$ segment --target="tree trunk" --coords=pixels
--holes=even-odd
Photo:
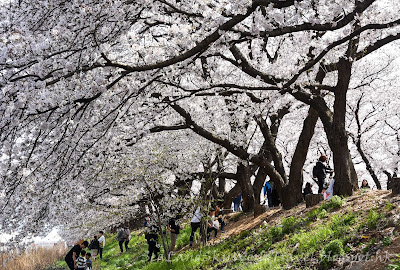
[[[395,177],[393,178],[392,179],[392,194],[395,195],[400,194],[400,178]]]
[[[351,196],[353,193],[353,189],[358,189],[358,181],[351,158],[348,146],[348,137],[345,126],[345,122],[347,98],[347,92],[351,75],[351,62],[342,58],[339,60],[338,67],[338,81],[335,90],[334,113],[333,117],[332,130],[327,134],[333,154],[335,175],[334,194],[346,196]]]
[[[225,195],[226,179],[222,177],[219,177],[218,191],[219,195],[223,196]]]
[[[242,207],[244,212],[250,212],[254,210],[254,206],[255,198],[253,189],[250,178],[251,177],[250,168],[248,163],[247,161],[245,165],[243,164],[245,161],[241,161],[244,162],[240,164],[237,168],[238,182],[240,186],[242,191],[243,205]]]
[[[304,165],[307,155],[311,139],[314,133],[315,128],[318,118],[318,112],[310,106],[306,119],[304,120],[302,132],[301,133],[292,160],[290,170],[289,178],[289,182],[287,186],[283,188],[281,199],[282,205],[284,209],[289,209],[295,206],[303,201],[302,189],[303,181],[303,169]]]
[[[306,204],[306,208],[308,208],[317,205],[319,202],[324,200],[323,194],[307,194],[305,197]]]
[[[377,189],[381,190],[382,189],[381,184],[374,170],[371,165],[370,161],[369,160],[363,151],[361,147],[361,141],[359,141],[356,143],[357,149],[366,166],[367,171],[368,171],[376,185]]]
[[[387,178],[387,190],[393,189],[392,188],[392,180],[393,178],[392,174],[385,170],[384,169],[383,173],[386,174]]]
[[[253,189],[255,200],[254,205],[255,203],[255,206],[260,204],[261,202],[260,196],[261,198],[261,192],[264,186],[265,181],[267,176],[267,173],[263,170],[260,168],[259,168],[254,182],[253,185]]]
[[[224,203],[223,205],[224,209],[231,209],[231,206],[234,199],[241,191],[240,185],[237,182],[236,184],[229,192],[225,194],[224,199]]]

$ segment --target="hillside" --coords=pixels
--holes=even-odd
[[[119,248],[114,236],[108,234],[108,240],[103,261],[95,263],[95,269],[109,270],[117,269],[251,269],[400,269],[400,262],[396,262],[397,254],[400,254],[400,244],[398,214],[400,200],[399,196],[393,196],[387,191],[359,191],[354,196],[344,199],[335,196],[328,202],[306,209],[304,204],[287,211],[280,209],[273,209],[254,219],[251,215],[237,214],[231,214],[226,217],[228,222],[225,234],[219,234],[219,238],[210,241],[207,246],[190,248],[187,246],[189,239],[190,227],[186,226],[178,237],[177,246],[179,250],[173,258],[172,265],[164,261],[147,263],[147,245],[143,235],[139,232],[133,233],[129,251],[119,255]]]

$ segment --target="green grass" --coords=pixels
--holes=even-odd
[[[302,216],[295,215],[281,220],[280,224],[274,226],[266,225],[250,231],[243,231],[238,235],[229,239],[223,239],[219,244],[177,252],[170,264],[165,261],[147,263],[147,244],[143,235],[132,234],[129,251],[119,254],[119,247],[114,235],[108,235],[103,261],[95,263],[99,266],[93,270],[125,269],[129,270],[138,269],[154,270],[171,269],[253,269],[322,269],[329,268],[332,264],[335,256],[342,256],[347,252],[351,252],[352,248],[348,243],[360,236],[360,231],[376,228],[383,216],[374,210],[367,212],[354,212],[349,209],[345,209],[340,212],[334,212],[345,204],[345,200],[336,196],[326,203]],[[189,226],[185,226],[178,237],[176,245],[177,249],[184,247],[188,244],[191,230]],[[364,246],[365,251],[376,244],[372,241]],[[389,244],[391,239],[383,239],[382,244]]]
[[[342,198],[336,195],[329,200],[324,202],[323,202],[320,208],[325,210],[330,211],[336,210],[342,207],[345,202],[346,201]]]
[[[383,215],[379,213],[375,210],[371,209],[369,212],[368,218],[367,221],[367,225],[369,229],[376,229],[378,225],[378,223],[383,217]]]

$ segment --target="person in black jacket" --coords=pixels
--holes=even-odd
[[[159,259],[158,258],[158,253],[160,250],[157,243],[158,243],[159,231],[160,231],[158,226],[149,224],[146,229],[145,238],[147,240],[148,248],[148,261],[151,261],[152,256],[153,252],[155,256],[155,260]]]
[[[362,185],[361,183],[360,189],[364,188],[365,189],[370,189],[370,187],[367,180],[365,179],[362,180]]]
[[[322,193],[322,191],[325,181],[327,172],[328,173],[333,173],[333,170],[328,166],[324,164],[326,162],[327,158],[325,155],[321,155],[318,161],[313,169],[313,177],[316,177],[318,180],[318,187],[319,185],[318,193]]]
[[[168,257],[169,258],[172,254],[175,248],[175,246],[176,240],[180,230],[180,227],[178,221],[179,217],[177,216],[170,219],[168,225],[168,229],[170,232],[170,236],[171,240],[169,252]]]
[[[307,182],[305,187],[303,191],[303,196],[305,200],[305,196],[308,194],[313,194],[312,189],[312,184],[308,182]]]
[[[97,235],[94,235],[94,239],[92,240],[91,241],[88,247],[91,251],[91,254],[93,258],[93,261],[95,261],[99,250],[100,248],[100,244],[97,238]]]
[[[69,251],[65,257],[65,261],[68,266],[71,269],[69,270],[73,270],[77,268],[77,259],[81,253],[82,249],[86,248],[88,246],[88,242],[87,241],[83,241],[81,244],[77,244]]]

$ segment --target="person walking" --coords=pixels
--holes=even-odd
[[[125,234],[126,232],[127,237],[124,243],[125,245],[125,249],[128,250],[129,248],[128,246],[129,242],[131,239],[130,231],[128,227],[123,228],[125,229]]]
[[[170,235],[171,241],[170,248],[168,256],[169,259],[171,255],[172,255],[175,248],[175,244],[180,230],[180,227],[177,220],[179,218],[175,217],[169,220],[168,227],[168,231],[170,231]]]
[[[82,249],[86,248],[88,246],[88,242],[86,241],[84,241],[80,244],[74,245],[72,249],[69,251],[65,257],[65,261],[68,266],[70,270],[75,270],[77,267],[77,260],[81,253]]]
[[[158,245],[158,239],[160,230],[158,226],[149,224],[146,228],[145,239],[147,240],[148,248],[148,260],[150,263],[152,256],[153,252],[155,256],[155,260],[159,259],[158,258],[158,253],[160,250],[159,246]]]
[[[103,231],[99,231],[99,233],[100,237],[98,238],[99,244],[99,253],[100,259],[102,259],[102,255],[103,249],[105,246],[105,240],[104,233]]]
[[[191,233],[190,237],[189,246],[192,247],[193,243],[194,236],[198,228],[200,228],[200,234],[201,232],[201,220],[203,216],[202,212],[201,214],[201,210],[200,206],[198,206],[191,220]]]
[[[267,202],[269,208],[270,207],[271,209],[272,205],[272,195],[271,197],[272,190],[271,185],[269,181],[267,181],[264,186],[264,201]]]
[[[327,158],[325,155],[321,155],[315,166],[313,168],[313,177],[318,179],[318,187],[319,185],[318,193],[322,193],[322,189],[323,189],[327,173],[333,174],[333,170],[328,166],[324,164],[327,160]]]
[[[120,250],[122,254],[123,251],[123,247],[124,243],[128,238],[127,232],[126,232],[125,228],[121,226],[119,230],[118,231],[117,237],[116,238],[119,244]]]

